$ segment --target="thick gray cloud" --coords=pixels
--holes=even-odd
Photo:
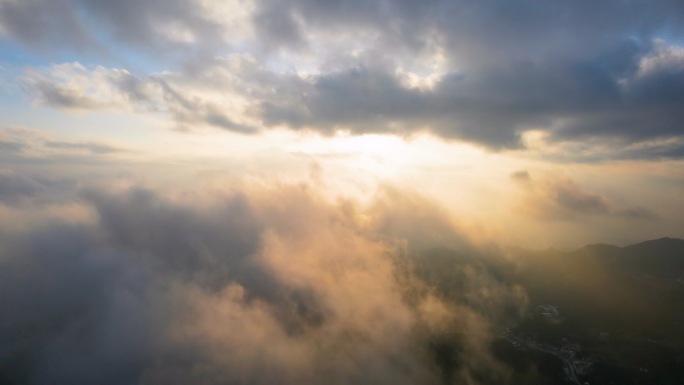
[[[412,87],[387,64],[364,64],[330,73],[308,76],[275,73],[264,69],[237,67],[226,61],[214,61],[207,69],[219,73],[212,88],[196,69],[180,77],[159,76],[137,77],[124,71],[101,69],[89,70],[76,64],[54,68],[49,71],[31,71],[25,77],[26,87],[43,103],[59,107],[84,109],[122,107],[169,113],[182,127],[204,124],[239,132],[256,132],[256,119],[265,127],[285,125],[295,129],[308,129],[331,134],[340,129],[347,129],[355,133],[386,132],[403,135],[426,129],[445,138],[465,140],[493,148],[513,148],[522,146],[521,137],[527,130],[549,131],[551,141],[574,141],[600,137],[607,141],[620,141],[621,152],[612,155],[617,158],[677,157],[681,152],[681,146],[652,147],[645,144],[650,141],[677,138],[683,135],[679,122],[683,117],[679,105],[683,100],[679,85],[684,69],[684,51],[658,43],[642,45],[626,40],[611,53],[582,62],[553,58],[485,67],[469,72],[444,73],[431,88]],[[219,91],[223,86],[243,96],[253,107],[246,112],[252,123],[241,123],[223,110],[220,101],[198,98],[192,85]],[[99,94],[89,94],[83,90],[88,81],[101,83]],[[66,81],[59,71],[66,71],[77,83]],[[228,70],[232,80],[226,84],[226,75],[219,72]],[[645,143],[625,150],[629,144]]]
[[[93,44],[88,32],[79,20],[72,5],[69,1],[62,0],[52,1],[33,0],[21,1],[10,1],[0,1],[0,24],[6,33],[25,44],[36,47],[56,44],[60,49],[63,45],[81,49],[92,48]]]
[[[147,0],[143,1],[133,0],[126,0],[113,2],[105,0],[75,0],[77,4],[88,10],[95,19],[107,23],[118,37],[125,41],[145,47],[156,47],[168,45],[174,46],[184,42],[175,40],[171,29],[163,30],[164,27],[180,29],[182,33],[188,33],[190,39],[198,45],[209,43],[217,40],[221,31],[220,26],[210,19],[203,11],[201,3],[197,1],[179,0]]]
[[[190,0],[159,1],[155,0],[135,1],[75,0],[29,0],[23,1],[5,0],[0,3],[0,22],[6,33],[21,42],[33,47],[50,48],[54,49],[65,47],[78,50],[93,50],[103,52],[108,50],[108,40],[115,39],[142,49],[153,49],[157,54],[173,49],[209,46],[219,41],[221,29],[219,25],[209,17],[199,2]]]
[[[308,87],[295,94],[261,103],[265,123],[284,123],[293,127],[308,126],[314,129],[348,128],[356,132],[411,132],[427,128],[443,137],[463,139],[496,148],[521,146],[520,135],[531,128],[552,132],[557,140],[584,140],[590,138],[620,138],[629,142],[658,138],[681,137],[683,77],[682,55],[672,53],[674,49],[653,43],[655,38],[665,35],[681,36],[684,25],[684,9],[680,3],[663,1],[654,3],[610,1],[601,3],[552,1],[542,4],[526,1],[501,2],[489,1],[476,3],[435,1],[426,2],[394,1],[371,4],[339,1],[319,2],[303,1],[263,1],[256,20],[269,44],[292,46],[312,44],[326,32],[343,31],[359,38],[365,34],[376,37],[369,52],[392,57],[398,45],[413,53],[426,52],[433,44],[439,46],[457,72],[445,75],[431,91],[403,88],[393,68],[369,68],[362,66],[337,72],[323,73],[310,80]],[[656,156],[679,157],[680,149],[659,152]],[[273,25],[288,25],[289,34],[273,29]],[[643,71],[649,61],[660,61],[664,65],[653,65],[650,71]],[[624,154],[624,156],[648,157],[654,154]]]
[[[682,146],[634,151],[645,143],[683,138],[681,105],[684,100],[684,49],[679,46],[684,29],[684,8],[678,1],[607,1],[600,4],[586,1],[551,1],[540,4],[528,0],[475,2],[436,0],[418,3],[398,0],[371,3],[355,1],[263,0],[242,8],[249,31],[232,36],[204,3],[187,0],[126,2],[85,0],[55,3],[69,14],[83,14],[111,30],[115,38],[131,47],[140,46],[155,54],[176,43],[198,50],[196,55],[179,54],[170,66],[179,68],[184,87],[166,76],[120,75],[114,80],[117,97],[99,99],[48,78],[35,78],[28,88],[46,104],[67,108],[104,108],[133,103],[142,111],[166,111],[185,129],[197,122],[244,133],[279,126],[329,133],[344,129],[356,133],[379,132],[404,135],[426,130],[445,138],[468,141],[491,149],[524,148],[524,134],[531,130],[545,131],[552,142],[622,143],[616,148],[642,144],[613,158],[681,157]],[[9,35],[29,42],[58,35],[93,28],[93,23],[64,23],[69,25],[6,26]],[[37,0],[26,2],[3,2],[3,15],[47,12],[48,6]],[[253,68],[231,67],[224,57],[246,52],[254,56]],[[237,93],[241,103],[205,98],[187,89],[199,85],[206,94]],[[185,43],[171,42],[173,33],[163,33],[166,25],[191,38]],[[228,73],[235,79],[228,84],[219,76],[212,85],[207,74]],[[424,78],[422,86],[413,77]],[[222,48],[206,49],[206,44]],[[228,47],[236,42],[237,51]]]
[[[681,34],[684,10],[680,2],[663,0],[652,3],[612,0],[597,4],[587,1],[550,1],[543,4],[528,0],[506,2],[494,0],[481,2],[432,0],[419,3],[405,0],[395,0],[371,3],[361,1],[261,0],[255,2],[255,11],[244,15],[252,18],[258,42],[270,47],[297,47],[308,46],[330,37],[329,33],[346,34],[352,37],[373,36],[372,46],[391,50],[401,45],[411,52],[418,52],[436,43],[445,48],[448,55],[459,63],[480,63],[500,59],[516,61],[549,54],[573,56],[582,53],[597,54],[616,41],[628,37],[649,40],[657,33]],[[122,41],[146,47],[158,47],[173,43],[174,36],[162,27],[171,26],[191,36],[194,43],[223,39],[221,21],[214,18],[206,4],[200,1],[188,0],[161,1],[155,0],[110,2],[101,0],[61,0],[55,1],[33,0],[21,1],[3,0],[0,12],[4,29],[12,36],[23,42],[78,45],[88,40],[95,28],[108,27],[115,37]],[[49,17],[60,13],[60,18]]]
[[[430,90],[406,87],[391,68],[370,68],[363,66],[310,78],[298,89],[286,88],[291,92],[275,99],[261,102],[261,112],[266,124],[282,123],[294,127],[307,127],[320,130],[349,128],[354,132],[378,132],[409,133],[426,128],[442,137],[462,139],[495,148],[521,146],[521,134],[528,130],[536,129],[550,132],[556,140],[575,140],[593,137],[616,138],[634,142],[657,138],[681,137],[684,133],[679,123],[684,117],[679,107],[683,101],[684,55],[667,55],[670,49],[648,44],[644,46],[625,40],[608,53],[579,61],[573,58],[553,57],[540,59],[531,57],[523,61],[488,65],[475,70],[443,75]],[[661,154],[677,156],[675,151]],[[644,72],[644,66],[653,66]]]
[[[383,47],[400,44],[414,51],[430,45],[436,40],[447,49],[446,53],[457,62],[480,64],[495,61],[519,61],[542,55],[574,56],[580,53],[596,54],[617,41],[630,37],[650,39],[655,32],[661,32],[665,28],[672,33],[681,33],[681,23],[684,18],[684,9],[678,1],[658,1],[657,5],[636,1],[608,1],[597,4],[587,1],[550,1],[543,4],[529,0],[475,2],[434,0],[417,3],[407,0],[386,1],[371,4],[361,1],[321,1],[301,0],[295,1],[263,0],[256,15],[257,21],[270,20],[256,23],[272,41],[293,44],[300,40],[311,44],[319,37],[314,33],[297,33],[279,34],[273,24],[289,24],[292,31],[342,31],[353,35],[372,31]]]

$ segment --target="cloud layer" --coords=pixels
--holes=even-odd
[[[331,204],[305,185],[216,194],[198,191],[188,195],[165,196],[150,189],[134,188],[107,192],[101,189],[84,189],[79,203],[95,211],[93,218],[82,220],[64,218],[13,230],[4,235],[0,257],[0,302],[4,313],[0,336],[0,363],[3,382],[28,384],[111,381],[122,384],[257,383],[315,384],[333,378],[339,383],[431,383],[478,378],[505,382],[511,371],[488,350],[497,326],[525,308],[525,292],[492,278],[486,270],[452,270],[450,274],[460,275],[461,290],[449,292],[436,277],[412,269],[409,258],[417,257],[425,246],[406,237],[410,233],[422,239],[418,227],[445,239],[442,244],[461,245],[464,250],[476,250],[437,209],[421,198],[390,189],[367,207],[350,201]],[[437,343],[456,350],[448,364],[440,361]],[[503,315],[499,310],[507,307],[519,310]]]
[[[388,1],[370,5],[362,2],[259,1],[230,3],[221,8],[204,1],[178,0],[161,7],[154,1],[104,3],[99,1],[21,2],[5,0],[0,8],[5,35],[31,46],[61,46],[56,37],[68,46],[89,47],[88,43],[108,48],[123,44],[129,52],[142,51],[163,57],[173,73],[134,75],[120,68],[86,68],[74,63],[27,73],[25,85],[38,101],[59,108],[97,109],[123,107],[141,111],[163,111],[185,128],[207,125],[240,132],[286,127],[330,134],[340,130],[406,135],[426,131],[448,139],[463,140],[493,149],[525,148],[525,133],[542,130],[552,144],[587,142],[611,148],[610,158],[679,158],[682,152],[681,105],[684,99],[684,53],[678,42],[683,31],[684,10],[677,1],[659,1],[656,5],[639,2],[606,1],[601,4],[554,1],[542,5],[526,1],[502,2],[429,1],[418,5],[405,1]],[[29,17],[41,17],[57,11],[66,16],[59,22],[31,23],[21,21]],[[168,57],[170,47],[182,54]]]

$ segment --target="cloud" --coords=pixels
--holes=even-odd
[[[536,128],[552,133],[557,139],[616,138],[638,142],[656,138],[680,137],[679,86],[677,65],[666,67],[650,64],[658,57],[667,57],[668,62],[676,61],[676,55],[662,52],[680,50],[656,39],[656,33],[663,25],[676,26],[681,22],[682,8],[669,2],[656,9],[612,1],[602,4],[600,9],[580,3],[569,4],[554,2],[541,6],[524,1],[502,4],[433,1],[416,6],[404,1],[393,1],[381,6],[354,4],[264,1],[260,7],[261,14],[269,15],[273,9],[299,31],[289,38],[269,32],[268,23],[257,24],[271,44],[316,46],[332,31],[344,31],[353,37],[374,36],[367,52],[384,52],[388,66],[381,68],[366,65],[361,61],[344,70],[322,72],[308,80],[309,86],[288,98],[284,106],[267,100],[262,104],[265,120],[297,127],[306,126],[325,130],[344,128],[354,131],[413,132],[427,128],[444,137],[471,141],[492,148],[519,147],[521,133]],[[402,87],[394,74],[403,66],[416,67],[423,73],[435,73],[435,69],[420,65],[421,60],[438,54],[445,56],[448,64],[440,71],[457,76],[444,76],[432,90],[420,92]],[[422,59],[407,63],[396,47],[402,47]],[[659,74],[649,79],[644,78],[644,65]]]
[[[245,133],[253,133],[255,128],[234,121],[217,103],[206,97],[195,96],[191,87],[176,85],[172,74],[141,77],[134,76],[126,70],[98,66],[94,68],[86,68],[78,62],[61,64],[39,69],[28,69],[22,79],[23,85],[39,104],[69,110],[124,110],[151,113],[165,113],[171,116],[179,128],[191,128],[204,125]]]
[[[44,190],[44,186],[36,180],[13,172],[9,170],[0,170],[0,202],[6,204],[17,203],[23,199],[33,197]]]
[[[83,191],[79,202],[95,210],[92,222],[43,221],[3,237],[0,252],[0,302],[5,314],[0,330],[0,378],[4,382],[38,383],[75,381],[158,384],[203,383],[319,383],[333,378],[343,383],[442,383],[447,379],[488,378],[504,383],[511,369],[493,357],[489,347],[494,336],[493,329],[504,317],[496,310],[507,307],[525,308],[525,293],[494,277],[486,269],[450,268],[462,276],[463,289],[456,293],[434,291],[439,283],[412,273],[405,255],[428,267],[432,259],[421,260],[423,246],[405,234],[434,221],[439,232],[458,238],[457,230],[427,201],[394,189],[378,197],[378,202],[367,206],[348,200],[335,203],[326,200],[308,186],[298,185],[267,188],[247,188],[226,194],[195,189],[189,194],[164,194],[144,188],[116,189],[89,188]],[[447,364],[435,358],[436,344],[453,351],[453,361]],[[406,207],[393,215],[391,207]]]
[[[615,213],[619,216],[624,217],[630,219],[643,219],[652,220],[660,218],[657,214],[650,210],[646,209],[642,207],[636,207],[634,208],[630,208],[619,210]]]
[[[54,65],[48,70],[41,70],[31,69],[27,70],[23,78],[23,84],[26,89],[33,94],[37,102],[43,104],[54,107],[78,110],[91,110],[112,108],[125,106],[128,101],[126,95],[120,92],[120,84],[125,84],[127,78],[131,76],[126,70],[110,69],[99,66],[90,71],[78,63],[63,63],[65,64]]]
[[[23,1],[5,0],[0,3],[0,23],[4,33],[29,46],[47,46],[51,44],[65,44],[72,47],[93,47],[93,41],[89,38],[89,34],[78,18],[68,1],[49,1],[33,0]],[[54,15],[62,16],[56,19]]]
[[[89,165],[112,163],[127,156],[129,160],[140,153],[136,150],[131,149],[119,144],[100,140],[81,140],[45,133],[38,130],[13,127],[0,127],[0,150],[6,144],[6,150],[0,152],[0,160],[12,171],[18,173],[27,172],[27,175],[43,184],[48,184],[57,187],[63,183],[71,184],[76,182],[67,170]],[[52,170],[47,172],[45,167]],[[49,189],[48,193],[55,192]],[[106,178],[102,174],[100,178]]]
[[[520,207],[524,213],[540,220],[549,221],[571,221],[582,220],[592,216],[617,217],[634,220],[651,220],[659,218],[657,214],[643,207],[618,207],[603,195],[588,191],[571,179],[567,178],[548,178],[544,180],[537,180],[532,178],[527,171],[523,170],[511,174],[511,179],[519,184],[523,191],[523,196]]]
[[[676,2],[662,1],[655,7],[639,3],[627,4],[614,0],[604,2],[599,6],[581,2],[568,3],[555,0],[541,6],[527,0],[519,0],[505,4],[490,2],[471,4],[467,2],[436,0],[417,4],[404,0],[387,1],[381,4],[369,4],[360,1],[328,2],[265,0],[248,3],[233,1],[220,5],[198,0],[177,0],[161,2],[157,0],[107,2],[100,0],[20,1],[4,0],[0,11],[2,25],[8,35],[24,43],[35,46],[48,45],[77,47],[85,41],[99,40],[100,44],[111,43],[102,37],[104,30],[107,37],[158,54],[162,49],[205,48],[230,43],[243,43],[246,38],[278,52],[280,48],[293,50],[312,49],[330,43],[336,48],[347,48],[361,37],[373,37],[367,44],[372,48],[396,52],[425,54],[439,45],[450,59],[461,64],[473,65],[505,59],[515,61],[531,56],[588,53],[599,51],[617,39],[633,36],[648,39],[667,25],[674,33],[681,32],[678,26],[682,19],[682,7]],[[63,15],[58,21],[50,16],[55,14]],[[42,20],[39,24],[28,21]]]
[[[20,153],[27,147],[23,143],[15,141],[10,141],[0,140],[0,150],[7,153]]]
[[[674,136],[657,137],[640,140],[631,140],[626,138],[606,137],[592,137],[591,141],[579,139],[552,137],[548,132],[540,131],[530,131],[523,136],[526,150],[540,158],[559,163],[596,163],[629,160],[679,160],[684,154],[684,137]]]
[[[607,1],[598,6],[580,2],[569,3],[554,1],[541,5],[525,0],[520,0],[503,4],[492,2],[473,4],[463,1],[431,1],[418,4],[404,0],[389,1],[382,4],[367,4],[359,1],[318,3],[306,0],[292,1],[265,0],[258,3],[257,20],[264,14],[281,15],[276,19],[296,24],[299,29],[309,33],[283,35],[269,32],[271,27],[266,23],[256,23],[264,32],[264,38],[287,45],[301,40],[314,45],[325,31],[344,31],[354,38],[371,32],[378,46],[392,51],[392,43],[419,52],[437,40],[453,60],[462,63],[480,64],[500,59],[518,61],[522,58],[544,54],[556,55],[564,53],[571,55],[583,52],[596,52],[615,40],[630,36],[647,36],[663,25],[676,25],[682,18],[681,6],[672,2],[660,2],[658,8],[636,3],[627,4],[617,1]]]
[[[525,170],[521,170],[513,172],[510,176],[514,181],[527,182],[531,180],[531,178],[529,172]]]
[[[122,70],[101,68],[88,69],[77,63],[59,65],[46,69],[28,71],[23,82],[39,103],[67,109],[88,109],[121,108],[135,111],[167,113],[182,129],[204,125],[245,133],[283,126],[332,134],[339,130],[347,130],[357,134],[373,132],[405,135],[426,130],[444,138],[468,141],[494,149],[526,147],[523,134],[535,130],[549,133],[547,140],[552,143],[576,142],[592,136],[599,143],[621,142],[630,144],[631,148],[648,147],[650,143],[674,142],[680,138],[677,83],[669,80],[678,77],[677,65],[663,66],[648,64],[656,72],[646,76],[638,63],[653,54],[651,48],[645,52],[624,48],[610,55],[581,62],[571,62],[554,59],[542,60],[535,63],[514,63],[501,67],[484,67],[471,73],[446,73],[433,80],[432,87],[420,88],[406,83],[404,76],[385,64],[363,64],[333,72],[312,75],[280,74],[260,66],[248,57],[237,55],[224,60],[217,60],[179,74],[163,74],[139,77]],[[638,151],[622,151],[618,158],[678,157],[681,151],[678,147]],[[635,62],[633,68],[605,67],[605,62]],[[209,72],[215,75],[214,83],[210,81]]]
[[[283,124],[296,128],[303,127],[320,130],[349,129],[356,133],[372,132],[407,133],[428,130],[442,137],[470,141],[492,148],[523,147],[521,136],[527,131],[538,129],[551,133],[554,140],[580,140],[584,138],[620,138],[628,142],[634,142],[681,137],[678,121],[682,118],[677,107],[680,98],[679,71],[656,67],[653,79],[641,79],[639,66],[628,66],[652,55],[655,48],[639,47],[627,41],[596,57],[572,58],[554,57],[482,66],[468,71],[448,73],[437,79],[431,89],[408,88],[392,68],[370,67],[362,64],[345,70],[302,79],[303,86],[290,91],[285,98],[261,101],[260,111],[266,125]]]
[[[677,2],[661,2],[656,7],[610,0],[599,5],[553,1],[541,6],[524,0],[501,4],[494,2],[471,3],[436,0],[417,4],[401,0],[372,4],[361,2],[264,1],[229,4],[222,8],[204,1],[175,0],[162,6],[156,0],[112,2],[93,0],[46,2],[39,0],[21,2],[5,0],[0,11],[8,21],[14,15],[65,14],[64,22],[5,24],[6,33],[20,41],[56,44],[54,36],[71,36],[66,44],[82,45],[75,36],[101,36],[107,30],[126,54],[141,49],[155,58],[169,51],[180,52],[164,63],[170,72],[135,75],[121,69],[79,69],[72,64],[27,74],[27,87],[40,103],[61,108],[84,109],[126,108],[146,112],[165,112],[184,130],[204,125],[246,133],[285,127],[328,134],[344,131],[360,134],[372,132],[405,135],[427,131],[446,139],[470,142],[493,150],[525,148],[525,134],[541,130],[554,145],[622,142],[619,146],[681,140],[682,102],[682,50],[676,39],[662,40],[663,30],[676,37],[681,32],[684,10]],[[681,146],[654,151],[622,152],[619,157],[634,159],[681,158]],[[118,45],[106,39],[97,43],[117,50]]]
[[[553,192],[553,198],[558,205],[564,209],[589,214],[605,214],[609,212],[609,206],[605,199],[600,195],[587,192],[583,190],[573,182],[568,180],[554,184],[552,188]]]
[[[194,44],[209,47],[221,44],[225,26],[213,18],[226,14],[221,6],[213,7],[204,2],[189,0],[177,0],[160,2],[155,0],[110,2],[98,0],[29,0],[25,1],[5,0],[0,5],[0,20],[6,34],[29,46],[36,48],[66,48],[79,50],[104,51],[112,39],[138,48],[151,50],[158,54],[180,49],[192,49]],[[234,11],[238,3],[230,2]],[[54,14],[59,14],[60,18],[55,18]]]
[[[109,154],[113,153],[124,152],[125,150],[106,144],[102,143],[90,142],[76,142],[54,141],[47,141],[44,146],[51,148],[73,150],[85,150],[91,153],[96,154]]]

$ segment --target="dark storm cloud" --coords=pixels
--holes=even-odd
[[[505,384],[510,369],[495,359],[489,349],[494,325],[509,315],[499,314],[501,309],[523,309],[526,295],[520,288],[494,279],[487,271],[453,267],[449,271],[462,277],[463,287],[449,299],[435,295],[431,279],[421,283],[402,270],[388,242],[412,234],[411,228],[435,222],[433,239],[459,237],[431,203],[393,189],[367,210],[351,202],[328,204],[305,186],[282,186],[272,190],[222,195],[194,189],[189,195],[166,197],[152,190],[137,188],[116,192],[99,189],[84,190],[80,203],[95,210],[95,220],[77,224],[53,220],[12,232],[0,239],[0,302],[4,316],[0,328],[0,382],[25,384],[114,382],[118,384],[255,383],[317,384],[334,378],[341,383],[408,384],[438,384],[448,379],[490,378]],[[432,342],[448,334],[448,341],[458,352],[448,367],[431,356]],[[400,207],[395,216],[391,207]]]

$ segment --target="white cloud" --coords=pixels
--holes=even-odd
[[[245,114],[244,97],[235,92],[231,87],[244,87],[248,83],[232,73],[229,65],[226,72],[215,72],[219,77],[208,77],[205,85],[181,74],[163,73],[140,77],[135,76],[123,69],[101,67],[87,68],[79,63],[65,63],[43,68],[33,68],[26,70],[23,79],[24,86],[33,96],[37,103],[59,108],[77,110],[119,109],[145,113],[165,113],[176,122],[177,126],[184,129],[191,129],[212,126],[239,132],[251,132],[256,129]],[[208,87],[210,79],[214,79],[213,86]]]
[[[673,45],[669,45],[663,40],[657,39],[655,42],[655,49],[651,52],[640,59],[638,71],[636,74],[639,77],[645,77],[653,74],[657,74],[663,72],[680,72],[684,71],[684,47]]]
[[[111,69],[99,66],[89,70],[78,62],[53,65],[46,69],[27,69],[22,80],[24,84],[34,95],[38,103],[63,108],[80,110],[129,107],[129,99],[121,90],[119,85],[132,77],[130,73],[123,69]]]

